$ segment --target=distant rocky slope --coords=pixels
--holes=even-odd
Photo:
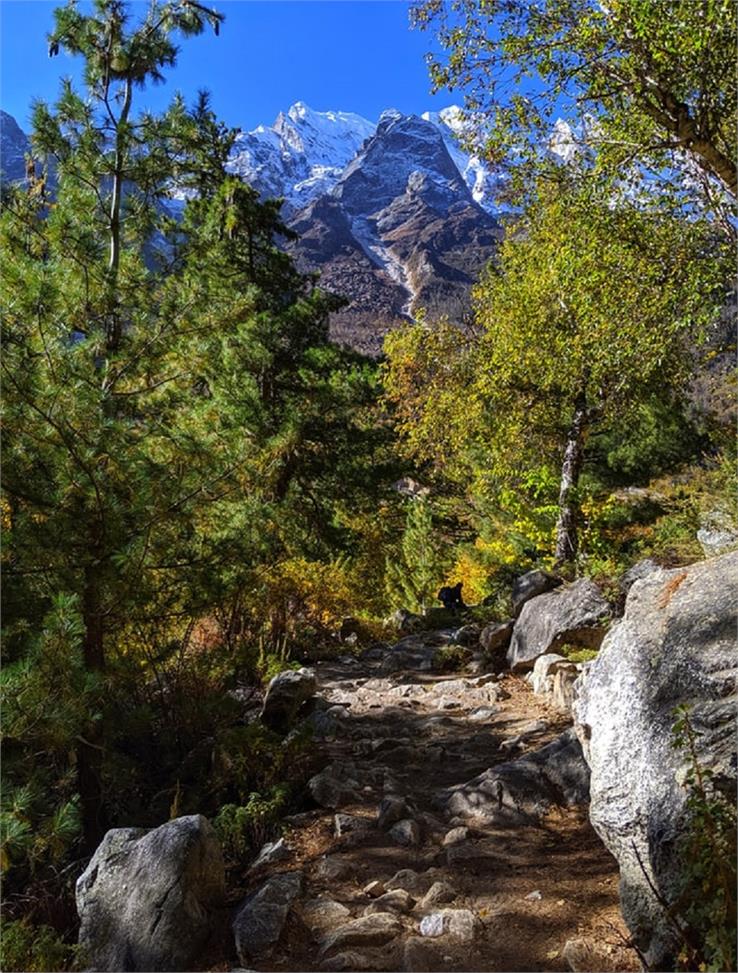
[[[25,157],[30,149],[29,139],[19,126],[15,118],[0,109],[0,171],[4,180],[14,181],[23,179],[25,175]]]
[[[299,266],[305,270],[319,269],[323,285],[352,299],[348,309],[334,321],[334,336],[368,352],[378,351],[383,330],[423,308],[432,316],[446,313],[458,316],[467,308],[470,288],[477,274],[492,255],[502,230],[494,217],[479,205],[449,152],[444,136],[436,125],[421,117],[385,112],[373,137],[367,140],[327,195],[320,196],[292,218],[292,225],[301,237],[293,249]]]
[[[319,271],[324,288],[347,297],[349,304],[331,321],[334,339],[374,355],[379,352],[384,332],[423,309],[431,318],[446,314],[459,320],[468,309],[470,286],[491,255],[501,234],[495,199],[497,176],[459,146],[457,138],[465,125],[458,107],[419,116],[387,110],[376,125],[356,114],[344,112],[315,112],[299,101],[269,126],[238,134],[228,167],[266,197],[283,197],[285,219],[301,235],[292,252],[302,271]],[[5,179],[23,179],[28,140],[11,115],[2,114],[2,168]]]

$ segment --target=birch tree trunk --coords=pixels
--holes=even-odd
[[[587,406],[585,393],[581,392],[575,401],[574,414],[567,438],[562,466],[559,497],[559,513],[556,530],[555,566],[559,567],[563,564],[573,562],[578,550],[578,527],[579,513],[576,492],[582,467],[585,431],[587,422]]]

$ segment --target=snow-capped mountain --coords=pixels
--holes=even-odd
[[[298,101],[285,113],[280,113],[272,127],[261,125],[249,132],[239,134],[233,148],[229,169],[260,190],[263,196],[284,197],[286,212],[295,211],[329,190],[337,181],[348,162],[354,157],[365,140],[374,134],[376,126],[359,115],[345,112],[317,112]]]
[[[443,128],[424,118],[391,110],[382,114],[374,135],[366,141],[330,191],[314,200],[290,221],[299,235],[293,251],[301,269],[321,271],[321,286],[349,297],[350,306],[333,320],[335,337],[365,351],[378,352],[383,332],[424,308],[431,318],[446,313],[456,317],[467,308],[469,293],[473,280],[492,255],[502,230],[496,220],[479,205],[449,152]]]
[[[378,125],[352,112],[314,111],[302,102],[297,102],[285,113],[280,113],[272,127],[261,125],[252,131],[238,135],[233,149],[230,168],[266,196],[284,197],[286,213],[298,210],[330,190],[338,181],[345,167],[356,155],[366,140],[375,134]],[[452,106],[439,112],[426,112],[420,117],[440,132],[453,161],[477,203],[490,212],[496,212],[494,195],[498,180],[481,161],[461,148],[458,139],[468,126],[460,108]],[[400,113],[391,108],[382,117]]]

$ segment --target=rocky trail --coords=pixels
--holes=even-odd
[[[588,773],[567,718],[540,698],[519,675],[478,673],[474,663],[464,672],[439,676],[431,667],[437,649],[454,641],[453,629],[410,635],[391,648],[375,647],[357,659],[349,656],[316,667],[321,708],[314,714],[315,744],[327,766],[308,784],[317,809],[292,817],[284,836],[250,872],[246,901],[233,923],[239,958],[245,968],[263,970],[637,970],[637,955],[624,946],[626,931],[618,907],[618,866],[592,830],[587,814]]]

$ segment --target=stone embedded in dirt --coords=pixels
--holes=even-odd
[[[688,789],[683,786],[690,759],[671,744],[676,705],[688,703],[698,764],[712,773],[714,782],[724,793],[736,795],[736,747],[735,724],[737,659],[735,647],[738,577],[738,552],[673,570],[653,572],[633,585],[627,597],[624,618],[610,629],[596,660],[586,666],[578,684],[573,716],[592,774],[590,821],[619,864],[622,914],[650,968],[670,970],[678,947],[672,923],[650,890],[653,884],[668,902],[675,901],[690,865],[682,850],[686,822]]]
[[[444,696],[439,699],[436,704],[436,708],[440,710],[445,710],[458,709],[462,708],[462,702],[456,698]]]
[[[412,869],[402,869],[395,873],[389,880],[385,882],[385,886],[389,889],[401,888],[415,895],[424,895],[427,891],[432,883],[443,876],[442,872],[438,869],[432,868],[423,873],[419,873]]]
[[[445,833],[447,829],[447,824],[428,812],[421,812],[417,817],[418,822],[425,831],[430,834],[436,834]]]
[[[408,807],[405,798],[398,795],[389,795],[382,800],[379,806],[378,811],[377,825],[381,830],[385,830],[394,824],[406,817],[408,813]]]
[[[447,962],[441,954],[438,946],[431,941],[417,936],[407,938],[403,948],[402,968],[409,973],[432,973],[447,968]]]
[[[442,844],[446,846],[454,845],[467,840],[469,837],[469,831],[468,827],[462,826],[460,827],[456,827],[448,831],[444,837]]]
[[[402,932],[402,925],[396,914],[385,912],[362,917],[346,923],[328,935],[323,941],[320,952],[322,957],[334,951],[344,949],[351,946],[362,947],[381,945],[388,942]]]
[[[377,898],[383,895],[387,890],[383,882],[377,880],[373,880],[366,885],[362,890],[364,894],[372,898]]]
[[[315,868],[315,873],[316,877],[330,881],[339,880],[347,877],[352,873],[353,869],[348,863],[336,858],[328,856],[323,856],[318,862]]]
[[[479,643],[481,630],[479,625],[472,623],[463,626],[456,630],[453,636],[454,643],[466,647],[470,647]]]
[[[570,662],[565,666],[560,666],[555,673],[551,701],[553,706],[561,712],[570,714],[575,697],[575,691],[574,687],[580,675],[582,667]]]
[[[424,910],[435,906],[453,901],[457,894],[455,889],[449,884],[443,881],[434,882],[419,904],[420,908]]]
[[[477,689],[490,685],[490,684],[498,682],[498,675],[494,673],[486,673],[470,680],[472,686]]]
[[[293,871],[272,876],[256,891],[247,897],[237,913],[232,925],[239,960],[243,964],[266,953],[278,942],[288,915],[294,901],[299,895],[302,889],[303,880],[302,871]]]
[[[122,828],[108,831],[76,885],[76,903],[81,922],[79,940],[90,968],[102,971],[133,970],[177,970],[189,968],[210,934],[214,911],[222,904],[225,896],[224,866],[219,844],[209,823],[201,814],[177,818],[153,830]]]
[[[469,910],[465,909],[444,909],[425,916],[420,923],[420,932],[423,937],[436,938],[443,935],[460,942],[470,943],[474,940],[478,924],[477,916]]]
[[[406,890],[398,889],[392,889],[381,896],[367,906],[364,910],[364,915],[385,912],[408,913],[413,908],[415,901]]]
[[[530,600],[554,589],[562,584],[562,580],[542,570],[533,570],[517,578],[513,585],[511,599],[514,619],[518,618],[525,604]]]
[[[280,838],[275,842],[265,844],[261,849],[257,857],[251,865],[249,869],[254,870],[265,865],[287,860],[293,854],[287,845],[284,838]]]
[[[397,780],[397,779],[386,773],[382,780],[382,789],[386,796],[391,794],[398,795],[402,788],[402,785]]]
[[[355,803],[357,795],[358,782],[352,779],[339,779],[331,768],[327,768],[311,778],[308,783],[308,789],[313,799],[322,807],[333,809],[343,805]]]
[[[287,670],[279,673],[269,682],[261,713],[261,721],[271,729],[281,733],[286,733],[294,722],[302,705],[308,701],[316,692],[317,684],[315,673],[312,669],[302,668],[298,670]]]
[[[361,953],[354,951],[348,950],[322,960],[320,967],[323,971],[336,971],[336,973],[349,973],[349,971],[366,971],[379,968],[375,960],[363,952]]]
[[[405,847],[414,847],[420,844],[421,837],[419,827],[416,821],[409,819],[403,819],[392,826],[389,831],[389,837],[396,843]]]
[[[535,890],[525,896],[525,899],[529,901],[538,901],[542,899],[542,894],[539,890]]]
[[[556,653],[546,653],[536,659],[531,672],[527,678],[535,695],[549,695],[553,688],[553,677],[560,664],[570,664],[567,658]]]
[[[554,652],[564,644],[571,643],[589,648],[599,648],[605,633],[604,624],[610,613],[610,607],[597,586],[591,581],[585,578],[540,595],[526,602],[515,624],[512,640],[507,653],[507,658],[510,668],[516,671],[530,670],[538,656]]]
[[[500,826],[535,823],[554,805],[566,806],[585,803],[589,796],[589,770],[583,756],[581,747],[572,728],[539,750],[527,753],[516,760],[493,766],[467,783],[450,788],[438,798],[445,806],[448,816],[477,817]]]
[[[320,897],[303,902],[299,907],[299,911],[307,926],[312,930],[322,931],[333,928],[346,922],[351,918],[351,912],[345,905],[328,898]]]
[[[549,723],[543,719],[532,723],[527,724],[520,729],[519,733],[512,737],[505,739],[500,743],[499,748],[504,752],[511,753],[518,749],[524,744],[534,737],[546,732],[549,728]]]
[[[480,635],[479,641],[487,653],[492,656],[496,656],[508,648],[511,639],[514,625],[514,619],[499,623],[491,623],[484,627]]]
[[[370,819],[359,816],[341,813],[334,815],[334,833],[337,838],[343,838],[350,837],[358,839],[362,838],[368,834],[372,829],[372,823]]]
[[[498,707],[483,706],[485,707],[478,707],[468,714],[467,719],[474,722],[485,722],[490,720],[500,712]]]
[[[471,841],[464,841],[448,846],[445,851],[447,865],[452,866],[471,861],[477,861],[482,857],[478,845]]]
[[[603,971],[613,971],[628,968],[619,963],[617,955],[613,955],[615,951],[607,947],[602,942],[579,938],[567,940],[561,952],[562,958],[573,973],[588,973],[592,970]],[[628,957],[632,963],[632,959]]]

